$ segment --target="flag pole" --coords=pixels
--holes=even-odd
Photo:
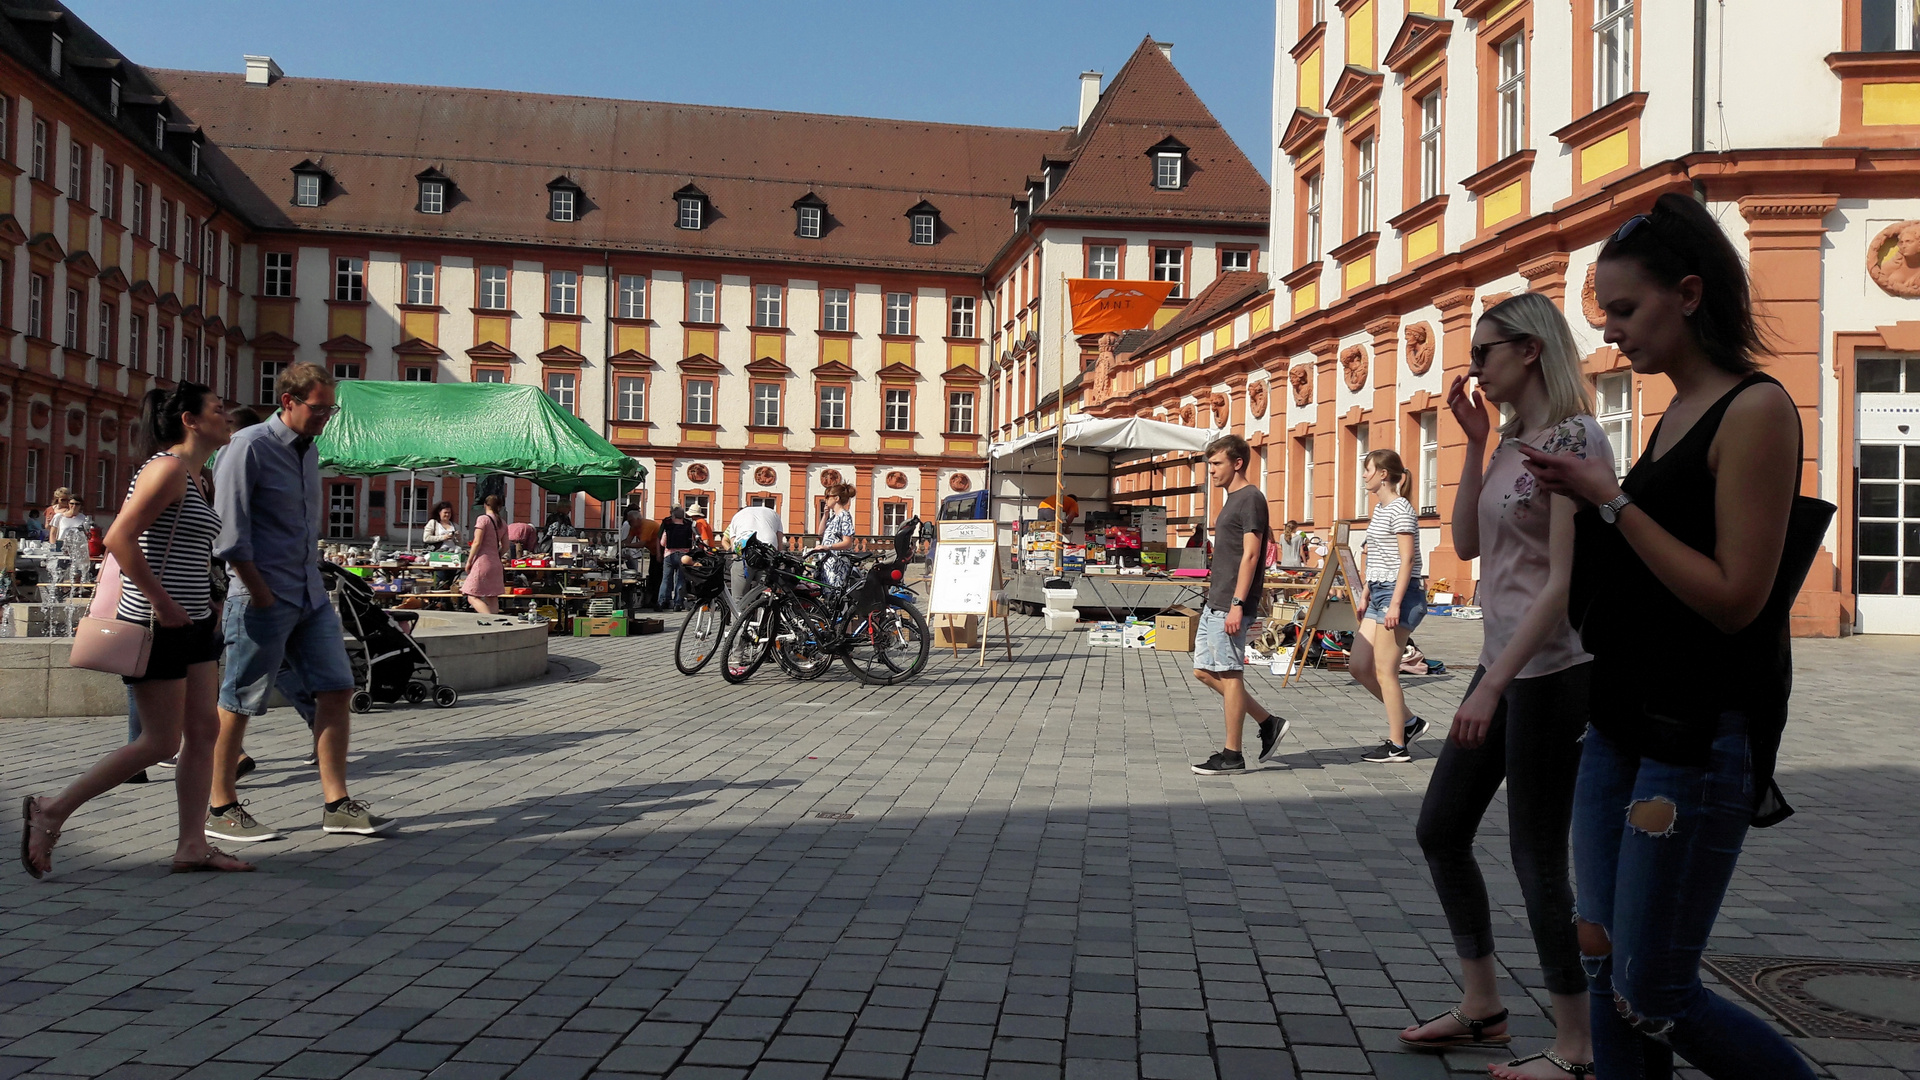
[[[1068,279],[1063,271],[1060,277],[1062,288],[1062,307],[1063,335],[1060,352],[1057,398],[1056,449],[1056,487],[1054,503],[1056,540],[1055,576],[1064,576],[1064,547],[1067,539],[1065,525],[1063,479],[1064,445],[1064,429],[1066,417],[1066,389],[1065,366],[1068,340],[1071,336],[1072,316],[1068,292]]]

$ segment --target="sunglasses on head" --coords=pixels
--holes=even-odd
[[[1648,224],[1651,220],[1651,216],[1647,214],[1637,214],[1630,218],[1619,227],[1612,235],[1609,242],[1615,243],[1624,241],[1642,226]]]

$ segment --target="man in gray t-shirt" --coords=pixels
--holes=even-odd
[[[1223,435],[1207,446],[1209,475],[1212,482],[1226,492],[1225,504],[1216,520],[1208,591],[1195,636],[1194,669],[1195,678],[1222,696],[1225,709],[1225,749],[1192,768],[1196,774],[1215,775],[1245,772],[1246,764],[1241,749],[1243,722],[1249,713],[1259,722],[1262,761],[1271,759],[1289,723],[1273,715],[1249,696],[1242,680],[1244,649],[1263,594],[1265,550],[1269,534],[1268,507],[1260,491],[1250,483],[1245,473],[1252,454],[1248,443],[1239,436]]]

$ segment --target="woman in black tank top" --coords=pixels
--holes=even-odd
[[[157,453],[141,469],[105,540],[125,578],[119,613],[123,619],[153,626],[153,640],[145,676],[128,681],[142,722],[139,737],[104,756],[54,799],[27,797],[23,803],[23,867],[39,879],[52,867],[52,850],[67,819],[87,801],[177,753],[178,840],[172,863],[173,872],[250,870],[254,868],[209,846],[205,833],[206,809],[213,773],[213,748],[220,727],[216,707],[221,640],[209,587],[211,544],[219,524],[197,484],[209,456],[228,441],[231,426],[217,396],[205,386],[184,382],[171,391],[150,391],[142,420]]]
[[[1573,840],[1578,888],[1577,931],[1592,993],[1596,1072],[1603,1077],[1669,1077],[1675,1053],[1711,1077],[1813,1077],[1797,1051],[1756,1016],[1704,988],[1697,969],[1748,828],[1786,816],[1771,780],[1791,683],[1786,604],[1768,605],[1781,561],[1800,463],[1801,415],[1778,381],[1757,372],[1757,357],[1768,350],[1755,321],[1740,257],[1705,207],[1685,196],[1669,194],[1616,231],[1600,252],[1595,291],[1606,316],[1606,337],[1640,374],[1665,374],[1676,392],[1638,461],[1619,483],[1602,461],[1522,450],[1541,485],[1587,504],[1578,519],[1571,617],[1594,660],[1591,718],[1576,789]]]

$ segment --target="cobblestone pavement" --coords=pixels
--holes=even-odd
[[[1293,690],[1254,675],[1258,696],[1297,722],[1280,765],[1235,778],[1195,777],[1188,766],[1218,747],[1218,705],[1189,679],[1186,654],[1100,650],[1019,619],[1013,662],[937,657],[926,678],[902,688],[865,689],[841,673],[796,685],[769,669],[743,688],[672,672],[671,638],[554,640],[555,669],[545,683],[470,696],[455,711],[404,707],[357,720],[354,789],[405,826],[377,841],[324,835],[299,721],[282,709],[254,726],[260,769],[242,788],[255,815],[292,835],[248,849],[258,875],[169,877],[171,782],[119,788],[71,820],[47,882],[0,872],[0,1076],[572,1079],[635,1074],[693,1080],[986,1076],[1008,1080],[1229,1080],[1365,1074],[1408,1079],[1480,1072],[1488,1053],[1401,1054],[1396,1029],[1456,1001],[1450,942],[1412,832],[1437,740],[1404,767],[1357,764],[1384,728],[1375,708],[1342,674],[1313,672]],[[1859,639],[1799,645],[1800,677],[1781,779],[1800,816],[1751,840],[1713,941],[1717,952],[1920,961],[1913,692],[1920,642]],[[0,722],[0,795],[49,794],[123,735],[120,719]],[[1543,1001],[1497,804],[1482,834],[1519,1051],[1539,1049]],[[1417,638],[1453,672],[1411,687],[1415,707],[1444,724],[1477,653],[1478,626],[1436,619]],[[1920,1077],[1920,1044],[1803,1040],[1834,1077]]]

